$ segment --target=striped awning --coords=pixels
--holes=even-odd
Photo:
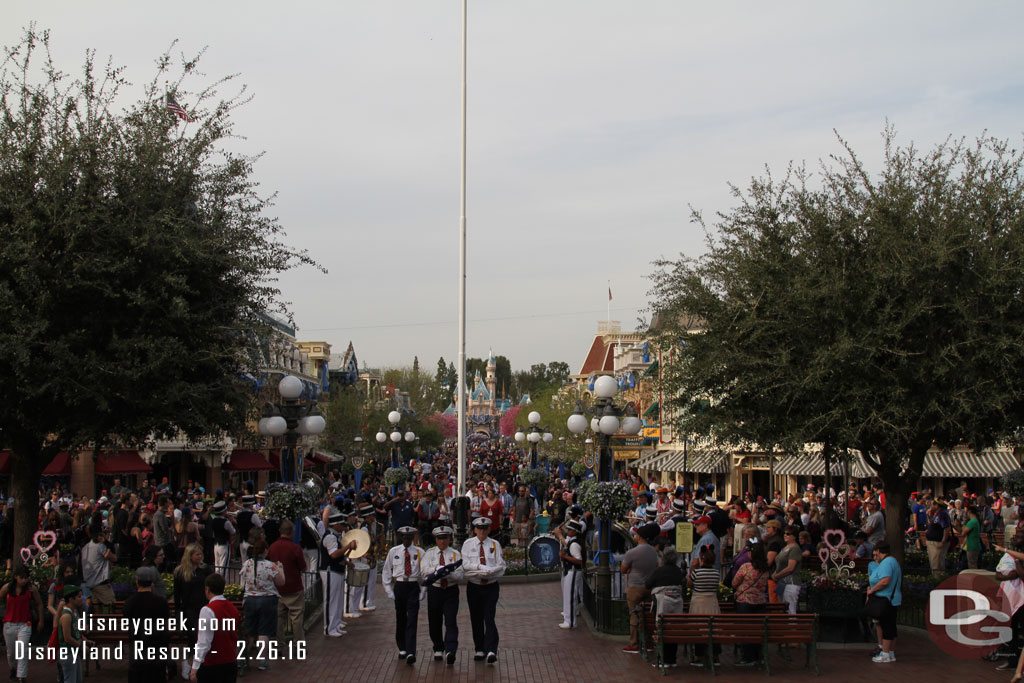
[[[774,469],[775,475],[798,476],[825,476],[825,465],[823,455],[818,451],[783,456]],[[874,472],[859,453],[850,453],[849,462],[849,476],[853,478],[870,478],[874,477]],[[830,468],[832,476],[840,477],[845,475],[843,463],[837,457],[831,464]]]
[[[645,455],[629,465],[632,468],[654,471],[664,471],[663,464],[677,453],[682,453],[682,451],[666,450],[658,450]]]
[[[985,449],[978,453],[970,450],[958,449],[948,452],[933,448],[926,454],[922,470],[922,476],[943,478],[970,477],[1002,477],[1012,471],[1020,468],[1021,464],[1011,449]]]
[[[729,456],[725,453],[708,453],[697,451],[676,451],[674,456],[663,465],[662,471],[715,474],[726,474],[730,471]]]

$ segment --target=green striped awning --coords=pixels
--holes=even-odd
[[[943,478],[970,477],[1002,477],[1014,470],[1018,469],[1022,466],[1012,450],[1004,448],[982,450],[978,454],[971,450],[957,449],[947,452],[934,448],[926,454],[922,470],[922,476]]]
[[[825,476],[825,466],[824,459],[820,451],[783,456],[779,463],[774,467],[774,473],[778,475],[795,476]],[[853,478],[870,478],[874,477],[874,472],[859,453],[853,452],[849,458],[849,476]],[[845,475],[843,464],[837,456],[831,464],[830,468],[832,476],[840,477]]]
[[[676,451],[674,456],[663,464],[662,471],[703,473],[712,474],[727,474],[730,470],[729,456],[725,453],[709,453],[691,450],[685,453],[681,451]]]
[[[657,450],[643,456],[638,460],[628,465],[632,468],[654,471],[664,471],[662,466],[665,462],[673,457],[677,452],[673,450]]]
[[[642,377],[648,377],[655,376],[658,372],[660,364],[658,360],[656,360],[649,365],[647,369],[643,372]]]

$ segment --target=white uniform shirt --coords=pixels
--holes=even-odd
[[[453,563],[462,558],[462,554],[454,548],[450,547],[443,552],[443,563],[441,560],[442,552],[435,546],[425,552],[422,560],[421,569],[423,576],[427,576],[435,571],[442,566]],[[449,586],[453,585],[457,582],[464,579],[464,571],[462,565],[445,577]],[[440,587],[441,579],[431,584],[435,587]]]
[[[324,549],[329,556],[334,554],[341,546],[341,538],[339,534],[332,529],[328,531],[322,542]],[[329,565],[320,568],[320,571],[332,571]]]
[[[411,580],[418,583],[423,575],[421,565],[425,553],[422,549],[414,545],[410,545],[407,549],[402,543],[389,550],[383,563],[382,578],[382,584],[388,597],[393,598],[393,584],[397,581],[404,581]],[[405,553],[406,549],[410,555],[411,573],[407,575],[405,569]]]
[[[503,557],[502,549],[499,543],[493,539],[488,538],[481,542],[475,536],[466,540],[462,548],[463,564],[463,569],[468,573],[466,578],[469,582],[479,584],[490,583],[504,574],[507,566]],[[486,560],[486,565],[480,565],[480,550],[482,544]],[[483,572],[487,575],[478,574],[473,572]]]

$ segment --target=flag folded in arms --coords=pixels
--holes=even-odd
[[[166,98],[166,104],[167,108],[181,119],[187,122],[193,121],[193,119],[180,104],[176,101],[171,93],[167,93]]]

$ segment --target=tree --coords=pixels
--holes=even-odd
[[[12,449],[12,492],[15,498],[14,548],[27,546],[36,527],[39,474],[59,451],[76,451],[89,443],[95,451],[113,441],[126,444],[180,433],[193,440],[225,431],[242,434],[255,409],[252,390],[241,378],[257,369],[260,341],[266,339],[265,311],[280,310],[275,274],[310,259],[280,243],[278,221],[265,215],[270,200],[260,196],[251,175],[255,159],[224,150],[222,139],[235,136],[230,113],[247,100],[237,96],[221,100],[216,90],[223,80],[190,94],[184,83],[195,76],[198,58],[186,61],[176,76],[165,53],[141,100],[123,112],[114,107],[125,81],[122,68],[97,68],[91,52],[77,80],[57,70],[51,61],[48,35],[29,28],[20,43],[5,50],[0,69],[0,306],[6,321],[0,332],[0,428],[4,444]],[[193,122],[186,125],[165,104],[169,96],[188,105]]]
[[[406,366],[401,368],[387,368],[382,370],[382,383],[386,386],[392,383],[397,390],[408,393],[411,408],[416,411],[417,415],[426,415],[436,411],[442,399],[440,391],[435,379],[429,375],[417,371],[415,367]],[[447,406],[446,402],[441,408],[442,409]]]
[[[325,429],[321,438],[325,447],[334,452],[346,452],[354,446],[354,439],[360,435],[365,441],[368,437],[364,434],[366,430],[368,413],[364,396],[356,387],[344,387],[333,393],[330,402],[321,403],[320,407],[326,423]],[[376,432],[376,425],[373,432],[372,439]]]
[[[920,475],[925,454],[934,443],[947,448],[964,441],[979,449],[1013,436],[1024,415],[1024,383],[1016,369],[1024,359],[1024,304],[1019,278],[1024,259],[1022,156],[1002,141],[948,142],[927,153],[895,146],[893,131],[885,131],[885,168],[874,178],[850,148],[832,165],[823,163],[815,186],[804,168],[793,169],[780,182],[769,175],[754,180],[745,192],[733,188],[739,206],[719,216],[717,236],[709,232],[705,256],[658,262],[653,291],[658,343],[675,348],[674,360],[663,367],[664,392],[677,412],[674,427],[725,443],[742,440],[793,447],[811,441],[825,442],[830,449],[857,448],[881,477],[887,497],[886,533],[898,558],[902,559],[907,497]],[[688,334],[696,319],[703,332]]]

